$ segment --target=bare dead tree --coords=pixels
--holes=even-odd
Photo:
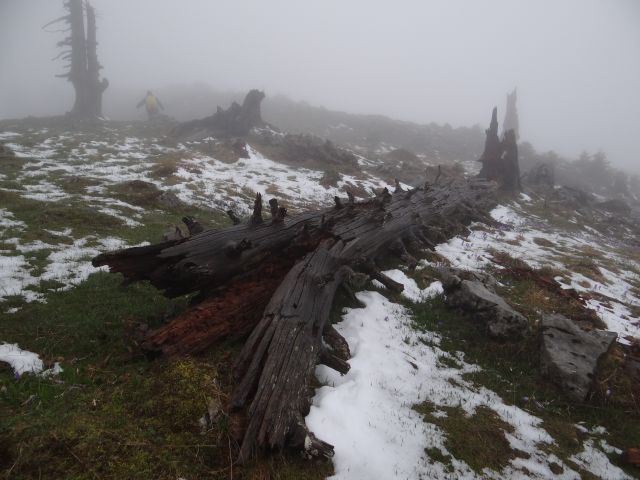
[[[61,58],[70,63],[67,65],[68,71],[56,77],[65,78],[72,83],[75,91],[75,99],[73,107],[69,114],[75,118],[88,119],[94,119],[102,116],[102,96],[108,85],[108,81],[104,79],[100,80],[100,71],[102,67],[98,62],[95,11],[88,1],[78,0],[68,0],[63,4],[69,13],[49,23],[42,28],[61,22],[65,23],[69,26],[63,32],[70,32],[69,36],[56,44],[64,50],[53,60]],[[86,33],[85,30],[85,18],[86,20]]]
[[[501,141],[498,136],[497,107],[493,108],[490,126],[486,131],[485,147],[482,155],[478,161],[482,162],[482,167],[478,177],[496,181],[504,191],[513,192],[521,190],[520,172],[518,156],[518,150],[516,132],[512,129],[506,130]]]

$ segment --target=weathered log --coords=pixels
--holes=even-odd
[[[322,337],[329,315],[335,293],[347,274],[340,257],[345,248],[344,242],[328,240],[292,268],[274,294],[260,321],[248,339],[237,361],[237,374],[240,379],[232,400],[233,406],[237,408],[242,407],[253,397],[249,409],[249,421],[240,452],[240,460],[247,460],[257,447],[282,448],[288,440],[290,446],[305,449],[309,433],[300,419],[307,415],[310,405],[309,382],[322,351]],[[318,453],[324,456],[332,456],[333,448],[325,444]]]
[[[346,340],[337,331],[332,325],[327,325],[323,334],[323,337],[325,341],[331,348],[334,355],[341,359],[347,361],[350,357],[350,349],[348,344]]]
[[[233,225],[237,225],[241,223],[241,221],[239,217],[232,211],[234,210],[227,210],[227,212],[226,212],[231,221],[232,221]]]
[[[426,248],[465,229],[467,223],[483,218],[487,209],[494,205],[495,183],[474,179],[453,181],[447,185],[432,185],[391,194],[386,189],[374,198],[359,202],[339,202],[342,208],[333,207],[266,222],[262,218],[262,197],[258,195],[249,222],[160,244],[101,254],[92,260],[95,266],[108,265],[112,271],[122,273],[128,281],[148,280],[170,297],[198,291],[202,301],[148,336],[145,348],[169,354],[199,353],[223,338],[249,336],[237,360],[235,371],[237,385],[232,400],[233,408],[248,408],[248,424],[240,449],[240,459],[245,460],[258,450],[289,446],[303,449],[309,455],[332,456],[332,447],[314,437],[304,423],[313,393],[311,380],[315,366],[321,362],[342,373],[348,370],[349,345],[330,325],[330,312],[337,289],[350,283],[361,284],[365,274],[395,291],[401,291],[403,286],[380,272],[375,261],[391,255],[406,257],[404,244],[414,243]],[[271,201],[272,213],[277,217],[281,208]]]

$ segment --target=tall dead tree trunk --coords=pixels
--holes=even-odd
[[[84,119],[94,119],[102,116],[102,96],[108,85],[107,79],[100,80],[99,72],[102,67],[99,63],[97,53],[95,10],[89,3],[82,0],[67,0],[64,4],[69,13],[49,23],[45,27],[58,22],[66,22],[69,26],[70,36],[58,43],[59,47],[66,48],[56,58],[61,58],[70,62],[68,66],[69,71],[56,77],[68,79],[73,85],[75,92],[75,99],[73,107],[69,114],[74,117]],[[85,30],[85,13],[86,15],[86,33]]]
[[[107,79],[100,80],[100,71],[102,67],[98,60],[97,51],[97,44],[95,10],[91,4],[87,2],[86,5],[87,29],[87,40],[86,44],[87,58],[87,83],[89,87],[88,91],[87,106],[87,110],[90,117],[102,117],[102,97],[109,84]]]
[[[507,94],[506,108],[505,112],[505,116],[503,124],[503,135],[505,135],[509,130],[513,130],[515,135],[516,143],[519,139],[519,122],[517,108],[517,90],[515,87],[512,92]]]
[[[71,113],[77,115],[84,110],[88,100],[88,87],[87,54],[84,21],[83,4],[83,0],[69,0],[67,7],[70,13],[71,41],[71,61],[69,73],[61,75],[66,76],[73,86],[75,91],[75,101]]]
[[[479,176],[487,179],[496,181],[500,178],[501,172],[500,158],[502,153],[502,146],[498,134],[497,107],[493,108],[489,129],[485,130],[486,136],[484,151],[481,157],[478,161],[482,162],[482,167]]]
[[[503,172],[502,177],[502,187],[504,190],[513,192],[521,190],[521,185],[519,164],[518,157],[518,148],[515,130],[506,130],[502,143],[503,150],[502,157]]]
[[[111,271],[122,273],[128,281],[147,280],[171,297],[198,291],[200,303],[147,336],[145,348],[171,355],[198,353],[227,337],[248,337],[235,365],[236,386],[231,405],[234,409],[246,410],[248,421],[239,452],[240,460],[248,460],[257,450],[290,447],[300,448],[309,455],[331,457],[333,446],[315,438],[303,421],[308,413],[313,392],[311,382],[316,364],[322,363],[342,373],[349,371],[347,342],[331,326],[329,314],[338,288],[345,288],[364,275],[380,281],[393,291],[402,291],[402,285],[385,276],[377,267],[378,260],[391,256],[415,265],[412,253],[420,249],[430,248],[460,232],[472,221],[492,221],[486,213],[494,204],[495,183],[473,179],[453,181],[446,185],[428,185],[408,191],[396,190],[392,195],[386,188],[374,198],[361,202],[336,197],[334,207],[289,217],[273,198],[270,202],[271,220],[263,220],[261,195],[257,194],[253,214],[248,222],[219,230],[209,230],[185,239],[101,254],[92,260],[95,266],[109,265]]]
[[[498,136],[497,107],[493,108],[490,126],[486,131],[486,136],[484,152],[478,161],[482,162],[482,167],[478,177],[496,181],[504,191],[509,192],[521,191],[520,173],[518,155],[516,132],[512,129],[506,131],[501,142]]]

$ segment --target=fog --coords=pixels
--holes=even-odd
[[[205,83],[221,90],[242,91],[258,87],[270,95],[282,94],[329,108],[358,113],[375,113],[422,123],[435,122],[455,125],[487,124],[492,106],[498,105],[502,119],[506,92],[517,86],[522,139],[531,141],[538,150],[552,149],[566,156],[577,156],[580,151],[603,149],[614,165],[638,172],[640,156],[640,4],[637,0],[493,1],[465,1],[399,0],[394,2],[365,0],[306,2],[292,0],[215,2],[207,0],[92,0],[98,14],[98,53],[110,86],[104,97],[104,113],[114,112],[114,105],[124,106],[120,94],[143,96],[145,91],[173,84]],[[64,71],[63,62],[50,60],[58,53],[55,44],[65,34],[45,32],[41,26],[63,14],[62,0],[0,0],[0,118],[65,113],[73,103],[72,85],[53,76]],[[130,118],[141,118],[133,104]]]

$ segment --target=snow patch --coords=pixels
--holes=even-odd
[[[12,344],[4,343],[0,345],[0,361],[9,363],[14,370],[17,376],[30,372],[33,373],[37,373],[41,372],[43,368],[43,364],[38,355],[32,352],[20,349],[17,344]]]
[[[397,269],[386,271],[383,273],[394,281],[404,284],[404,288],[402,295],[414,303],[423,302],[438,295],[443,293],[443,288],[440,281],[434,281],[426,289],[420,289],[415,280],[408,277],[405,273]]]

